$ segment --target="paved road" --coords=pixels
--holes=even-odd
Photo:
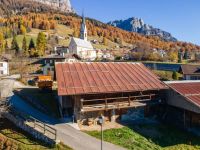
[[[76,150],[100,150],[101,148],[101,144],[100,140],[99,140],[88,135],[69,126],[64,124],[59,124],[54,127],[59,131],[63,131],[58,133],[60,142],[61,141],[64,141],[64,143],[73,148]],[[103,150],[125,150],[125,149],[115,145],[111,144],[107,142],[103,142]]]
[[[58,120],[52,118],[42,113],[35,109],[31,106],[23,101],[22,99],[15,95],[13,95],[10,100],[11,104],[17,108],[18,109],[24,112],[43,122],[45,122],[54,128],[57,129],[58,135],[57,139],[64,143],[65,144],[71,147],[75,150],[100,150],[100,140],[99,140],[88,135],[82,132],[75,129],[68,124],[66,123],[62,123]],[[106,142],[104,142],[104,150],[123,150],[123,148],[122,148]]]
[[[4,80],[0,80],[0,97],[4,98],[9,97],[12,95],[12,92],[14,84],[14,80],[10,79],[2,79]]]
[[[16,82],[12,80],[14,79],[6,79],[1,82],[0,90],[8,90],[10,91],[6,93],[9,98],[10,96],[10,101],[11,105],[15,107],[19,110],[24,112],[30,115],[39,120],[48,124],[54,128],[57,129],[57,139],[64,143],[65,144],[71,147],[75,150],[100,150],[100,140],[99,140],[88,135],[82,132],[77,130],[69,125],[69,124],[61,122],[61,121],[50,117],[44,114],[37,110],[27,103],[17,96],[12,94],[12,89],[16,86],[22,86],[18,83],[14,83]],[[105,142],[103,143],[104,147],[104,150],[124,150],[124,149],[118,146]]]

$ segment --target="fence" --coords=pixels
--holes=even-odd
[[[25,113],[21,111],[19,111],[15,108],[12,108],[10,112],[11,114],[20,120],[22,120],[24,123],[25,124],[30,127],[37,131],[46,136],[50,139],[54,141],[58,140],[57,139],[57,130],[50,126],[45,123],[42,122],[33,117],[28,115]]]
[[[32,124],[30,124],[31,127],[40,131],[45,135],[48,135],[48,137],[56,141],[57,139],[57,130],[46,124],[32,117],[29,117],[29,119],[27,121]]]

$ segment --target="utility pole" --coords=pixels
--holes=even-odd
[[[103,150],[103,130],[104,116],[102,114],[99,118],[99,122],[101,126],[101,150]]]

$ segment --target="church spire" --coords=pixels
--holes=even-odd
[[[84,16],[84,12],[83,11],[82,18],[81,28],[80,35],[80,39],[86,40],[87,42],[87,34],[86,21]]]

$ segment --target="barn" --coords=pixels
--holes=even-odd
[[[199,80],[195,81],[187,80],[189,81],[174,81],[166,82],[166,83],[170,88],[171,89],[167,90],[166,101],[169,106],[171,106],[171,108],[168,108],[174,115],[169,115],[171,119],[174,118],[175,118],[177,124],[178,122],[182,127],[189,128],[199,128],[200,126],[200,82]],[[169,110],[168,111],[165,112],[169,112]]]
[[[56,72],[58,88],[59,103],[61,108],[63,117],[71,116],[73,115],[79,124],[89,124],[91,123],[96,124],[99,116],[104,115],[107,121],[114,121],[127,111],[129,108],[146,107],[151,103],[159,103],[162,95],[162,91],[168,87],[158,79],[160,78],[155,75],[141,63],[129,63],[125,62],[121,63],[109,62],[76,62],[74,63],[56,63]]]

